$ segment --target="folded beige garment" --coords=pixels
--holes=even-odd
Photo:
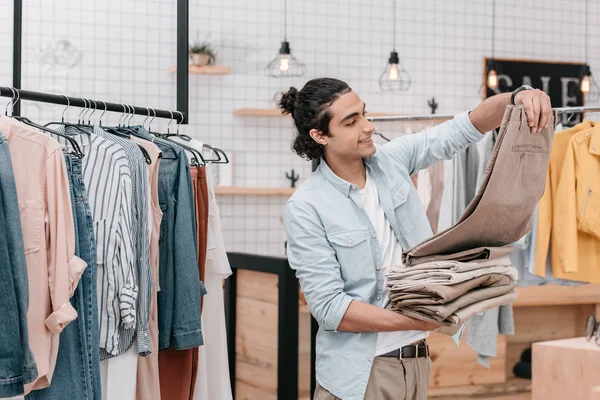
[[[514,247],[510,246],[503,247],[480,247],[459,252],[445,255],[413,256],[409,253],[403,253],[403,263],[407,266],[412,266],[433,261],[440,261],[451,260],[465,262],[477,260],[497,259],[511,254],[514,250]]]
[[[497,297],[488,299],[481,302],[475,303],[458,310],[446,319],[454,325],[460,325],[468,320],[472,316],[489,310],[499,306],[514,303],[518,298],[517,292],[513,289],[512,291],[504,295]]]
[[[511,265],[510,256],[503,256],[503,257],[487,260],[477,260],[466,262],[451,260],[445,260],[433,261],[408,267],[403,265],[395,266],[391,266],[388,275],[400,278],[410,276],[421,273],[434,271],[459,272],[467,272],[484,268],[498,266],[506,266]]]
[[[406,307],[412,311],[418,312],[433,318],[441,322],[445,321],[449,316],[462,309],[468,306],[482,302],[491,298],[501,296],[511,291],[516,287],[516,282],[508,285],[487,287],[488,288],[477,288],[469,291],[458,297],[454,300],[444,304],[428,305],[415,305]],[[394,307],[399,308],[394,303]]]
[[[390,292],[390,300],[397,307],[401,307],[413,305],[423,305],[444,304],[456,299],[456,298],[473,289],[497,286],[508,285],[512,284],[513,280],[508,275],[500,274],[487,274],[453,285],[431,285],[424,283],[417,285],[402,291],[394,292]]]
[[[451,272],[445,271],[429,272],[410,276],[398,279],[394,276],[387,275],[387,288],[392,292],[397,293],[416,286],[427,285],[451,285],[463,282],[482,276],[492,274],[500,274],[508,276],[512,281],[518,281],[518,270],[511,265],[507,266],[503,266],[482,268],[475,270],[464,272]]]
[[[412,311],[407,307],[396,311],[408,317],[448,327],[457,327],[468,320],[472,316],[479,313],[487,311],[491,309],[502,305],[511,304],[518,298],[517,293],[514,289],[503,295],[478,302],[467,306],[458,310],[449,316],[442,322],[440,322],[436,319],[425,315],[419,312]],[[450,334],[450,332],[456,333],[456,330],[447,330],[441,329],[439,333]]]

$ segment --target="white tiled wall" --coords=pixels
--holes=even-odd
[[[273,79],[264,74],[263,68],[277,53],[283,34],[282,12],[284,0],[190,0],[190,40],[207,38],[216,46],[218,64],[232,66],[232,73],[225,76],[190,75],[190,125],[181,128],[184,132],[235,154],[234,185],[253,187],[283,187],[289,185],[284,173],[294,168],[304,179],[310,172],[310,164],[295,156],[289,148],[293,134],[289,118],[233,117],[233,110],[240,108],[274,108],[273,95],[293,85],[299,88],[310,78],[328,76],[346,80],[366,102],[370,112],[428,113],[427,100],[434,97],[439,104],[438,113],[456,112],[475,106],[479,101],[478,89],[482,81],[483,57],[491,55],[491,0],[414,1],[398,0],[397,25],[397,50],[414,83],[408,92],[382,93],[376,83],[392,48],[392,0],[288,0],[288,37],[294,54],[307,64],[307,75],[301,78]],[[23,88],[82,96],[89,98],[175,110],[175,76],[167,72],[176,57],[176,2],[155,0],[97,1],[51,0],[28,0],[24,2],[23,55]],[[584,0],[496,0],[496,57],[580,62],[584,61]],[[280,219],[285,197],[223,196],[221,203],[226,242],[229,250],[275,255],[283,255],[284,232]],[[82,62],[74,68],[49,74],[38,62],[39,47],[58,40],[68,40],[83,52]],[[0,87],[12,83],[12,0],[0,0]],[[600,3],[589,0],[588,11],[589,61],[593,70],[600,69],[600,25],[595,23],[600,15]],[[23,106],[23,114],[40,121],[57,118],[62,111],[61,107],[28,103]],[[400,123],[381,123],[379,130],[390,136],[405,131]],[[152,128],[166,127],[166,122],[157,120]],[[76,119],[77,112],[74,108],[68,115]],[[103,119],[116,121],[117,115]]]

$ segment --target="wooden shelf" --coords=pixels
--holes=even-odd
[[[294,193],[295,189],[293,188],[264,188],[242,187],[215,187],[215,195],[251,195],[274,196],[290,196]]]
[[[226,66],[219,66],[211,65],[203,66],[189,65],[189,73],[192,74],[216,75],[226,75],[231,72],[231,68]],[[169,73],[176,73],[177,67],[173,66],[169,68]]]
[[[289,117],[289,115],[283,115],[279,109],[238,109],[233,112],[233,116],[244,117],[248,116],[267,117]]]
[[[550,306],[559,305],[599,304],[600,304],[600,284],[584,284],[584,285],[568,287],[564,286],[550,285],[536,286],[517,288],[518,296],[518,300],[514,303],[514,307]]]

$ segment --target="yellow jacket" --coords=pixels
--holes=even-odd
[[[536,246],[536,256],[535,273],[544,276],[548,243],[551,237],[552,251],[552,267],[553,275],[558,278],[591,282],[600,282],[600,125],[585,121],[572,128],[556,134],[550,156],[550,162],[547,178],[546,190],[539,204]]]

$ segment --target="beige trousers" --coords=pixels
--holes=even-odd
[[[367,400],[426,400],[429,383],[429,378],[431,371],[431,358],[420,358],[400,359],[388,357],[376,357],[373,364],[364,399]],[[333,395],[325,389],[317,382],[317,386],[312,400],[338,400],[339,398]]]

